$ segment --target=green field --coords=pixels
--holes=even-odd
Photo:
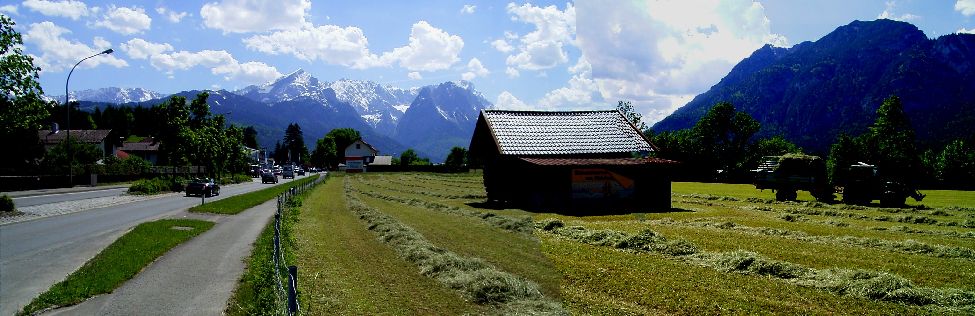
[[[801,193],[798,202],[775,202],[772,191],[759,191],[748,185],[689,183],[673,183],[672,211],[586,216],[526,212],[518,209],[480,209],[485,198],[480,174],[376,173],[333,178],[306,199],[295,229],[296,263],[302,271],[299,279],[300,299],[307,314],[754,314],[971,314],[975,310],[975,194],[962,191],[924,191],[928,198],[907,208],[893,209],[820,203]]]

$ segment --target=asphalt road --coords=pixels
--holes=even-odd
[[[200,203],[200,198],[175,196],[160,198],[57,216],[0,226],[0,315],[12,315],[39,294],[74,271],[116,239],[137,224],[155,219],[172,216]],[[215,200],[268,187],[258,179],[254,182],[221,187],[221,195],[207,200]],[[287,183],[291,179],[281,181]]]
[[[110,189],[100,189],[88,191],[61,193],[56,193],[28,196],[16,197],[12,198],[18,207],[25,207],[53,203],[85,199],[123,195],[127,190],[127,188],[112,188]]]

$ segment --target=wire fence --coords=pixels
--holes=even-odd
[[[281,222],[284,212],[288,211],[291,202],[293,198],[311,189],[322,182],[329,176],[326,172],[325,174],[314,181],[297,186],[292,187],[277,197],[277,210],[275,215],[273,245],[273,252],[274,272],[277,283],[276,297],[277,301],[276,305],[281,307],[280,313],[289,316],[296,315],[300,310],[300,305],[297,296],[297,266],[290,265],[286,262],[284,254],[281,248]],[[287,288],[284,284],[282,274],[287,274]]]

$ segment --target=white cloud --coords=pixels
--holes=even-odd
[[[463,39],[456,35],[451,35],[446,32],[431,25],[425,21],[419,21],[413,25],[408,45],[396,48],[381,55],[380,62],[385,65],[397,63],[402,67],[412,71],[433,71],[447,69],[456,62],[460,60],[458,56],[464,45]]]
[[[472,14],[475,12],[476,6],[477,5],[469,5],[465,4],[460,11],[463,14]]]
[[[969,29],[960,28],[960,29],[956,31],[956,33],[960,33],[975,34],[975,28]]]
[[[2,5],[4,6],[0,6],[0,12],[5,12],[11,14],[17,14],[18,12],[17,6],[15,5]]]
[[[491,72],[483,66],[479,59],[475,58],[472,58],[467,65],[467,69],[468,71],[462,74],[462,79],[468,81],[472,80],[477,77],[486,77]]]
[[[423,78],[421,74],[418,72],[409,72],[407,76],[408,76],[409,79],[414,80],[420,80]]]
[[[965,16],[970,16],[975,15],[975,0],[959,0],[954,4],[954,9],[959,12]]]
[[[497,50],[503,53],[508,53],[515,49],[514,48],[513,46],[512,46],[506,41],[502,39],[498,39],[496,40],[491,42],[491,45]]]
[[[164,16],[168,20],[173,23],[180,23],[181,20],[187,16],[188,16],[188,12],[178,12],[167,9],[164,7],[157,7],[156,10],[157,13]]]
[[[657,122],[723,78],[733,66],[766,43],[785,46],[788,39],[772,32],[762,4],[749,0],[707,1],[690,3],[675,1],[632,1],[610,6],[595,0],[575,1],[576,8],[571,13],[575,17],[567,22],[575,24],[558,27],[539,28],[533,38],[526,40],[527,35],[519,38],[518,53],[508,57],[509,77],[517,70],[544,68],[529,66],[529,61],[536,66],[564,63],[559,51],[564,52],[564,47],[544,43],[544,38],[561,38],[563,46],[576,45],[583,53],[576,64],[568,68],[572,76],[565,86],[551,91],[536,102],[538,107],[560,110],[614,108],[618,100],[630,100],[648,123]],[[547,55],[547,59],[534,56]]]
[[[157,54],[150,57],[150,63],[154,68],[164,71],[171,76],[177,70],[185,70],[195,67],[201,67],[210,68],[212,75],[222,75],[226,81],[236,80],[246,84],[255,84],[267,82],[281,76],[280,72],[274,67],[261,62],[252,62],[240,63],[229,53],[223,50],[216,51],[212,50],[204,50],[197,52],[181,51],[167,54]]]
[[[502,91],[498,96],[494,104],[494,109],[510,110],[529,110],[533,108],[528,105],[519,99],[509,92],[507,91]]]
[[[897,15],[894,13],[896,8],[896,1],[886,1],[885,4],[885,10],[877,16],[877,19],[887,19],[901,21],[907,21],[916,20],[920,18],[919,16],[907,13],[901,15]],[[957,9],[957,2],[956,7]]]
[[[167,43],[154,43],[146,41],[140,38],[135,38],[121,44],[121,50],[125,52],[130,58],[137,59],[146,59],[152,56],[173,50],[173,47]]]
[[[83,16],[87,16],[89,12],[86,4],[80,1],[71,0],[61,1],[33,0],[26,0],[21,4],[25,7],[31,10],[42,14],[48,16],[66,17],[76,21]]]
[[[256,35],[242,40],[248,48],[261,52],[271,54],[291,54],[303,60],[309,61],[320,60],[327,63],[360,69],[377,66],[380,62],[377,56],[369,52],[367,39],[361,29],[352,26],[348,27],[342,27],[331,25],[316,26],[275,32],[268,35]]]
[[[506,76],[507,74],[509,78],[515,78],[520,76],[520,72],[516,69],[511,67],[506,67],[506,72],[505,70]]]
[[[111,5],[106,13],[101,20],[94,23],[93,26],[106,28],[120,34],[127,35],[138,33],[149,29],[151,25],[151,19],[142,8],[138,8],[118,7]]]
[[[35,45],[40,52],[40,56],[34,56],[34,65],[39,67],[45,72],[67,70],[80,60],[98,53],[110,48],[111,43],[101,38],[95,38],[92,46],[66,39],[61,36],[72,33],[70,30],[60,27],[49,21],[31,24],[23,36],[25,44]],[[128,66],[127,62],[110,54],[89,59],[78,67],[85,68],[93,68],[105,64],[119,68]]]
[[[518,69],[533,70],[542,70],[552,68],[568,61],[568,55],[564,49],[565,45],[572,45],[576,24],[576,10],[572,4],[567,4],[565,10],[560,10],[555,6],[537,7],[527,3],[518,7],[513,3],[508,3],[507,10],[513,21],[519,21],[534,25],[536,30],[519,37],[512,34],[505,34],[509,38],[521,40],[517,47],[517,54],[509,55],[506,60],[507,65]],[[494,47],[500,50],[506,47],[501,43]]]
[[[306,26],[305,16],[312,5],[310,0],[223,0],[218,3],[207,3],[200,9],[200,15],[206,27],[221,30],[226,33],[237,33],[260,32],[294,29]]]

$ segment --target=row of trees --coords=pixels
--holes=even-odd
[[[875,122],[862,134],[854,136],[841,134],[832,146],[827,158],[828,176],[833,184],[845,183],[850,166],[860,162],[876,165],[883,178],[916,186],[942,186],[956,188],[975,188],[975,134],[968,138],[954,140],[940,150],[935,149],[919,150],[916,143],[914,130],[899,98],[891,95],[878,109]],[[754,140],[754,136],[762,126],[747,113],[736,111],[732,104],[725,102],[717,103],[690,129],[655,133],[645,127],[639,114],[635,113],[630,103],[621,101],[617,107],[635,126],[643,128],[644,132],[658,148],[657,157],[679,161],[683,164],[682,173],[678,176],[687,180],[710,181],[714,180],[737,181],[750,181],[748,170],[755,168],[762,157],[790,153],[801,153],[802,149],[779,136]]]

